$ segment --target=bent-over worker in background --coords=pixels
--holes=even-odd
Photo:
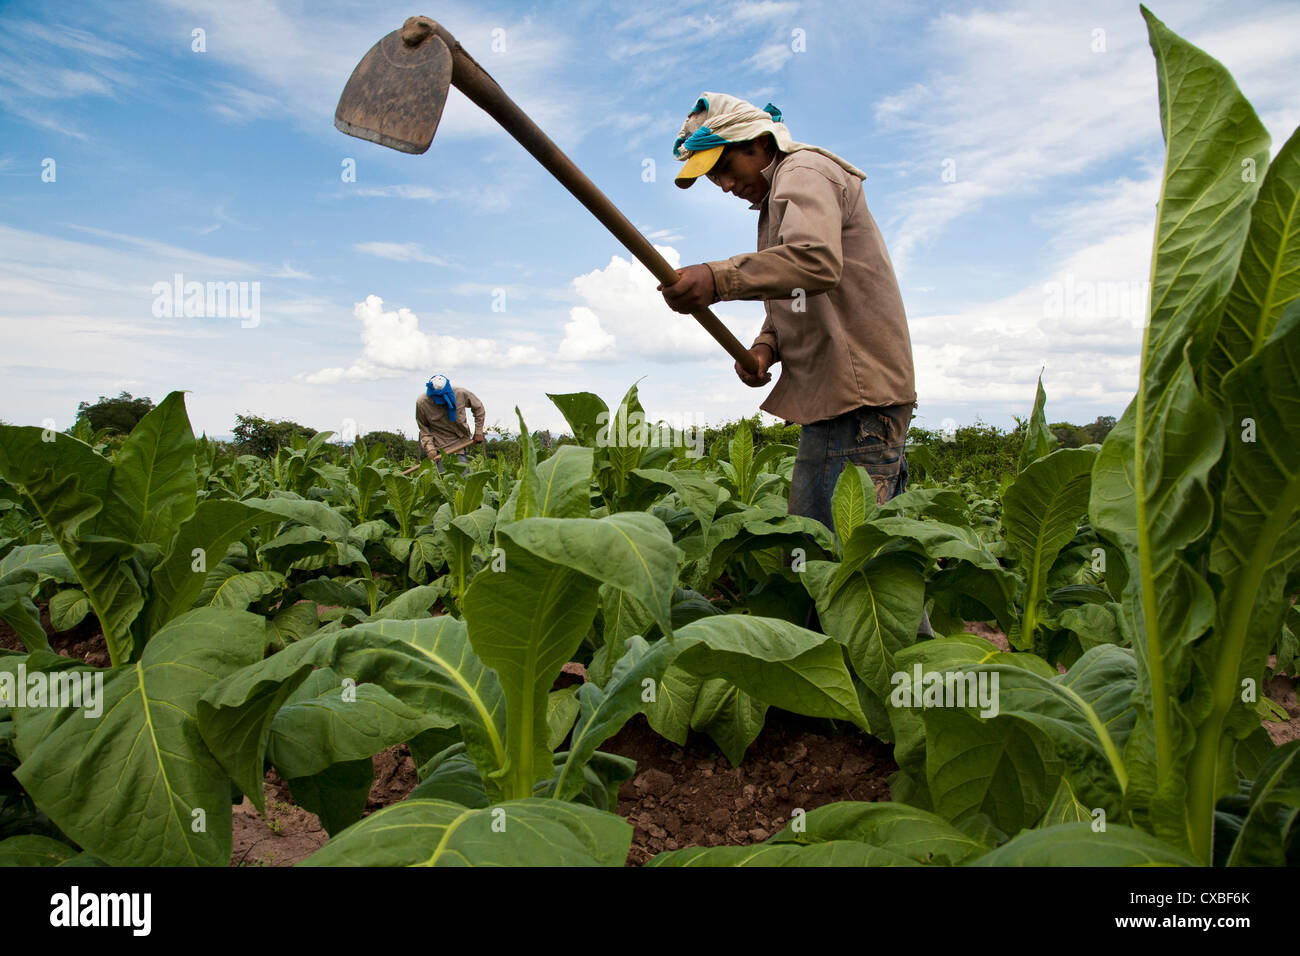
[[[425,394],[417,399],[416,414],[420,445],[425,455],[436,463],[440,473],[443,469],[440,450],[471,439],[476,443],[484,442],[485,409],[478,397],[466,389],[452,386],[446,377],[436,373],[426,382]],[[474,417],[474,429],[472,434],[468,426],[466,408],[472,410]],[[463,450],[457,453],[460,462],[468,462],[467,454]]]
[[[790,490],[788,513],[816,518],[832,530],[831,496],[840,473],[849,462],[867,469],[880,504],[906,490],[908,472],[904,449],[916,397],[910,337],[901,295],[886,245],[865,201],[861,170],[825,149],[793,141],[778,109],[770,104],[763,109],[726,94],[707,92],[699,98],[674,142],[674,156],[685,161],[675,183],[686,189],[701,175],[759,212],[757,252],[680,268],[677,283],[660,289],[671,309],[686,314],[721,300],[763,300],[767,317],[751,348],[760,373],[753,376],[736,363],[736,372],[745,384],[758,388],[771,381],[770,366],[781,363],[781,376],[760,408],[775,416],[802,425]],[[922,618],[921,633],[930,633],[928,619]]]

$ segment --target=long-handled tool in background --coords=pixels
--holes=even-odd
[[[475,439],[473,437],[457,442],[438,450],[440,456],[457,453],[475,443]],[[400,473],[403,475],[407,475],[417,470],[423,462]]]
[[[376,43],[356,67],[343,92],[336,110],[335,124],[342,132],[404,152],[422,154],[429,148],[446,101],[449,85],[455,85],[513,136],[593,214],[665,286],[677,282],[677,272],[623,214],[536,125],[444,28],[427,17],[410,17],[400,30],[394,31]],[[717,342],[751,374],[758,374],[754,357],[707,307],[691,314]]]

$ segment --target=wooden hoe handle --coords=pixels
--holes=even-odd
[[[504,92],[500,87],[445,28],[426,17],[411,17],[402,28],[405,42],[417,42],[433,32],[448,46],[453,62],[452,83],[503,127],[563,185],[664,285],[675,284],[678,278],[677,272],[609,199]],[[698,323],[746,370],[756,375],[758,370],[755,358],[707,307],[691,313]]]

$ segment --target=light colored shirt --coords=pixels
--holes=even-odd
[[[764,300],[767,318],[754,344],[767,343],[781,367],[780,377],[760,408],[785,420],[808,425],[863,406],[912,405],[916,400],[912,354],[903,301],[885,243],[867,206],[861,181],[834,161],[809,149],[778,155],[763,171],[771,186],[765,199],[749,208],[758,209],[758,251],[709,263],[720,300]]]
[[[452,391],[456,400],[456,422],[449,420],[446,406],[432,401],[426,394],[420,395],[417,401],[416,414],[420,445],[427,458],[431,449],[440,449],[471,437],[475,433],[483,431],[485,420],[485,410],[479,399],[469,390],[452,385]],[[475,423],[474,433],[468,429],[466,408],[473,410]]]

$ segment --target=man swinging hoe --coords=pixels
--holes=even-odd
[[[831,499],[838,476],[850,464],[862,465],[873,481],[878,504],[905,491],[908,473],[904,447],[916,399],[912,353],[903,302],[886,245],[865,201],[862,170],[823,148],[793,141],[777,107],[759,108],[731,95],[707,92],[699,98],[674,142],[674,155],[684,162],[675,184],[688,189],[700,175],[758,211],[758,251],[682,268],[675,284],[658,286],[669,308],[687,314],[718,301],[763,299],[767,318],[749,350],[758,364],[756,373],[736,362],[736,373],[747,386],[760,387],[771,381],[770,367],[780,362],[783,373],[760,408],[801,428],[789,498],[788,513],[815,518],[833,530]],[[928,618],[922,618],[921,633],[930,634]]]
[[[775,105],[762,108],[726,94],[706,93],[700,97],[674,142],[674,154],[684,162],[675,183],[686,189],[701,175],[758,211],[758,251],[680,269],[677,283],[659,287],[669,307],[684,314],[717,301],[763,299],[767,317],[750,350],[758,364],[757,375],[736,364],[737,375],[747,386],[760,387],[772,379],[768,368],[780,362],[783,374],[760,408],[802,428],[791,485],[789,513],[815,518],[833,529],[830,500],[837,478],[848,462],[863,466],[872,477],[880,504],[905,490],[907,478],[905,441],[916,399],[910,339],[902,299],[885,243],[866,205],[860,170],[827,150],[793,141]]]
[[[426,457],[435,462],[439,471],[443,470],[441,455],[455,453],[462,463],[468,460],[464,449],[473,444],[484,442],[485,409],[478,397],[466,389],[452,386],[444,375],[436,374],[427,381],[425,393],[417,399],[416,416],[421,448]],[[474,417],[474,432],[469,431],[466,408],[472,410]]]

